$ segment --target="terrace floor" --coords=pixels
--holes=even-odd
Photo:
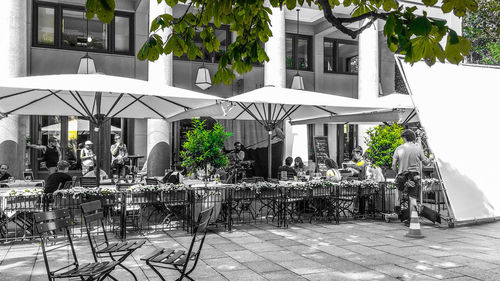
[[[197,280],[384,280],[500,280],[500,222],[472,226],[453,228],[422,225],[423,239],[412,239],[404,236],[408,229],[400,223],[362,220],[360,221],[343,222],[339,225],[329,224],[311,224],[305,223],[291,226],[287,229],[280,229],[270,225],[235,226],[233,232],[217,231],[209,232],[199,265],[192,276]],[[0,245],[0,280],[26,281],[31,280],[47,280],[41,248],[37,240]],[[147,239],[147,244],[126,261],[125,265],[136,273],[139,280],[161,280],[139,258],[154,247],[181,247],[189,244],[190,238],[185,231],[174,231],[140,234],[135,237]],[[86,237],[74,238],[80,261],[91,261],[91,254]],[[118,268],[113,275],[122,281],[134,279],[125,271]],[[165,272],[166,280],[174,280],[178,276],[173,272]]]

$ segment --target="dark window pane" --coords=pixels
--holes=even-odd
[[[358,53],[358,48],[357,43],[338,43],[338,58],[337,62],[339,66],[338,69],[340,72],[357,73],[358,69],[357,65],[359,60],[357,59]]]
[[[310,64],[308,54],[309,54],[308,49],[309,51],[309,41],[306,39],[298,39],[297,42],[297,51],[298,65],[298,69],[301,69],[306,70],[310,68]]]
[[[128,17],[115,16],[115,34],[114,38],[115,42],[114,41],[115,47],[115,51],[122,52],[129,52],[130,50],[130,18]]]
[[[288,68],[292,68],[294,67],[293,50],[293,38],[291,37],[287,37],[286,40],[286,67]]]
[[[37,43],[54,45],[54,21],[55,9],[51,7],[38,7],[38,11],[37,34]]]
[[[107,39],[108,25],[102,23],[95,17],[94,19],[87,21],[84,16],[84,11],[69,10],[65,9],[63,11],[62,26],[62,34],[63,46],[73,48],[87,48],[90,50],[106,50],[108,45]],[[88,25],[88,39],[87,36],[87,23]]]
[[[324,41],[324,70],[327,72],[332,72],[336,71],[335,60],[335,43],[331,41]]]

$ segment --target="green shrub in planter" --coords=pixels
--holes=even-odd
[[[377,167],[381,167],[384,171],[390,168],[392,164],[392,159],[394,152],[396,148],[404,143],[400,136],[402,131],[403,131],[403,127],[395,123],[391,126],[385,125],[379,125],[367,131],[367,135],[365,138],[365,142],[368,147],[366,151],[366,156],[373,166]]]

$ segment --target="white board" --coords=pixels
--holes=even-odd
[[[435,154],[440,172],[447,192],[454,217],[457,222],[480,220],[491,218],[500,217],[500,68],[445,64],[437,63],[431,67],[422,62],[416,63],[412,66],[403,62],[402,58],[396,57],[410,90],[413,101],[418,111],[420,120],[427,134],[429,146]]]

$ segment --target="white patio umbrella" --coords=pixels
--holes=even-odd
[[[90,123],[88,120],[80,119],[73,119],[75,120],[70,120],[68,123],[68,131],[77,131],[81,133],[81,134],[85,134],[89,132],[90,128]],[[42,133],[55,132],[60,132],[61,128],[61,124],[57,122],[57,124],[48,125],[41,128]],[[121,128],[119,128],[115,126],[111,126],[111,132],[116,133],[117,133],[121,132]]]
[[[218,99],[218,97],[156,83],[135,79],[98,74],[62,74],[60,75],[32,76],[27,77],[11,78],[0,80],[0,114],[4,116],[11,114],[80,116],[90,121],[98,128],[105,122],[113,118],[158,118],[165,119],[170,116],[192,108],[207,105]],[[96,172],[100,171],[99,153]]]
[[[256,120],[269,132],[268,137],[268,177],[271,177],[271,135],[273,130],[284,120],[290,120],[324,116],[325,114],[334,115],[345,113],[382,109],[380,106],[367,104],[359,100],[335,95],[270,86],[266,86],[252,91],[229,98],[225,101],[216,104],[190,110],[167,119],[173,121],[202,116],[210,116],[217,119],[250,120]]]
[[[317,123],[341,123],[368,124],[390,122],[397,122],[401,123],[414,122],[418,120],[413,104],[409,95],[405,95],[396,93],[393,93],[368,102],[373,102],[373,106],[385,107],[386,109],[371,111],[326,116],[315,118],[311,118],[300,120],[295,120],[291,122],[294,125]]]

